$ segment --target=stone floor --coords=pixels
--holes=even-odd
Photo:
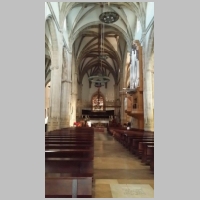
[[[133,155],[117,141],[113,137],[106,133],[99,132],[95,132],[94,141],[94,175],[93,194],[93,198],[121,198],[125,197],[130,198],[154,198],[154,174],[150,171],[150,167],[142,164],[140,160]]]

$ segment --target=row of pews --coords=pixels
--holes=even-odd
[[[87,127],[72,127],[51,131],[45,133],[45,198],[92,198],[93,169],[94,149],[94,132],[93,128]]]
[[[147,131],[136,129],[131,128],[133,129],[127,130],[126,128],[120,127],[122,128],[108,127],[108,133],[111,135],[125,147],[133,154],[138,157],[141,161],[143,163],[150,166],[150,169],[153,173],[154,171],[154,132]]]

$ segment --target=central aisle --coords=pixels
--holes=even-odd
[[[142,164],[140,160],[133,155],[124,147],[110,135],[106,133],[99,132],[95,132],[94,137],[94,179],[93,194],[93,198],[107,198],[138,197],[153,197],[154,181],[154,174],[150,171],[150,167]],[[135,183],[137,185],[131,185]]]

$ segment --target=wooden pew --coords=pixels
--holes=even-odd
[[[80,176],[65,177],[53,178],[45,178],[45,198],[92,198],[92,178],[90,177],[84,177],[80,175]]]
[[[45,142],[48,141],[46,142],[51,141],[57,141],[55,140],[60,141],[71,140],[75,140],[82,141],[82,140],[85,141],[83,140],[88,141],[93,141],[95,140],[91,137],[83,137],[75,136],[77,137],[72,136],[74,137],[61,137],[57,138],[59,137],[53,138],[45,138]]]
[[[139,129],[135,129],[125,130],[125,128],[108,128],[109,130],[109,134],[113,135],[114,138],[118,141],[125,147],[130,151],[141,159],[141,161],[147,164],[151,163],[150,164],[151,171],[152,170],[154,170],[154,151],[152,154],[152,147],[154,143],[154,132],[141,130]]]
[[[45,134],[45,137],[53,137],[51,138],[56,137],[62,137],[77,136],[81,137],[84,136],[93,137],[94,135],[94,133],[87,133],[81,132],[83,133],[79,132],[74,132],[70,133],[66,132],[65,133],[61,133],[51,134]]]
[[[58,143],[56,144],[52,143],[48,144],[45,145],[45,151],[47,150],[58,149],[62,150],[63,149],[86,149],[84,150],[88,149],[92,152],[94,152],[94,145],[89,143],[84,143],[84,144],[82,143],[72,142],[70,143],[66,143],[62,144]]]
[[[76,133],[82,133],[80,134],[85,133],[92,134],[94,133],[94,129],[90,127],[72,127],[68,128],[60,129],[56,130],[47,132],[45,135],[49,136],[52,135],[62,135]]]
[[[51,185],[45,194],[45,198],[52,197],[61,198],[65,197],[69,197],[73,198],[72,193],[77,189],[72,189],[73,183],[72,185],[72,180],[78,184],[77,191],[77,197],[92,197],[92,191],[93,169],[94,147],[94,133],[93,129],[84,129],[68,128],[66,129],[58,130],[50,132],[45,135],[45,180],[49,181],[51,178],[58,174],[61,177],[55,177],[58,179],[51,179]],[[64,188],[67,183],[69,188],[71,187],[66,193],[66,189],[61,191],[59,188]],[[52,187],[57,188],[56,191],[52,192]],[[46,181],[45,184],[46,187]]]
[[[154,145],[148,145],[147,148],[147,159],[146,157],[147,161],[149,160],[150,167],[151,171],[155,172],[154,171]]]
[[[132,143],[130,149],[132,153],[140,157],[141,155],[139,151],[139,143],[142,142],[154,142],[154,132],[144,131],[143,136],[143,137],[138,138],[134,138],[132,139]]]
[[[72,141],[68,140],[66,141],[45,141],[46,144],[77,144],[77,145],[81,144],[85,144],[86,146],[86,144],[91,145],[93,145],[93,142],[91,141],[82,141],[76,140],[78,141],[74,140],[70,140]]]
[[[147,152],[146,151],[147,145],[150,144],[154,144],[154,138],[150,137],[151,138],[147,137],[147,138],[140,139],[142,140],[138,142],[138,149],[136,151],[136,155],[137,157],[142,159],[143,153]],[[143,160],[142,161],[143,163]]]
[[[147,137],[149,136],[137,139],[133,139],[132,141],[131,152],[140,158],[141,154],[139,152],[139,143],[142,142],[154,142],[154,137]]]
[[[81,149],[79,148],[63,149],[51,149],[45,150],[45,158],[56,157],[57,158],[77,158],[81,157],[81,158],[85,157],[92,158],[94,157],[94,151],[92,150],[88,147],[88,148],[83,149],[82,147]]]
[[[148,158],[149,160],[148,156],[151,150],[149,149],[148,148],[149,145],[154,145],[154,141],[150,141],[144,142],[145,141],[139,143],[139,158],[141,158],[141,162],[144,163],[145,163],[147,164]]]
[[[64,149],[92,149],[90,150],[94,152],[94,146],[88,145],[90,144],[78,144],[80,145],[74,144],[47,144],[49,145],[45,145],[45,151],[48,150],[61,149],[59,150]]]
[[[56,140],[61,139],[59,140],[66,139],[71,139],[75,138],[82,139],[89,139],[93,140],[93,135],[90,136],[86,135],[72,134],[71,135],[65,136],[55,136],[57,137],[53,136],[55,137],[50,136],[46,136],[45,139],[47,140],[51,140],[56,139],[54,140],[58,139]]]
[[[136,138],[140,139],[138,138],[143,138],[144,132],[142,131],[124,131],[124,132],[121,136],[121,138],[122,142],[121,142],[126,148],[130,150],[131,144],[133,139],[138,139]]]
[[[45,158],[45,173],[88,173],[93,174],[93,158]]]
[[[132,142],[133,139],[141,139],[145,137],[153,137],[144,133],[146,132],[142,130],[123,130],[119,129],[121,130],[115,130],[115,135],[113,136],[117,138],[116,139],[128,149],[131,150]]]

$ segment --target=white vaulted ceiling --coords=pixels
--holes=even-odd
[[[96,75],[100,72],[105,75],[112,76],[117,84],[120,80],[119,70],[124,63],[124,61],[127,57],[127,53],[130,52],[131,46],[137,31],[138,21],[143,31],[145,28],[145,21],[147,2],[61,2],[58,3],[59,13],[59,18],[58,15],[58,11],[56,10],[57,19],[60,25],[61,29],[65,30],[65,35],[64,37],[69,48],[71,48],[75,57],[76,66],[78,71],[78,82],[81,83],[85,73],[88,76]],[[104,12],[114,12],[119,15],[119,19],[115,22],[110,24],[102,23],[98,17]],[[108,58],[104,60],[97,58],[101,54],[106,55]],[[102,42],[101,37],[103,31],[104,38]],[[101,45],[103,42],[103,48]]]

